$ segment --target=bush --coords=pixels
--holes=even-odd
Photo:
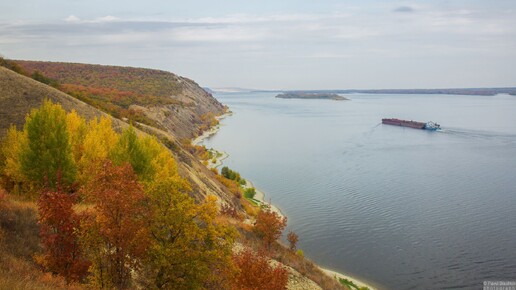
[[[289,241],[289,249],[294,252],[297,246],[297,242],[299,241],[299,238],[297,234],[290,230],[287,236],[287,240]]]
[[[255,188],[247,188],[244,192],[244,197],[249,199],[253,199],[256,193],[256,192]]]
[[[254,230],[255,232],[263,241],[268,250],[270,250],[272,243],[276,241],[281,235],[283,231],[287,224],[287,218],[280,215],[276,212],[270,209],[271,208],[267,208],[260,211],[256,219]]]
[[[230,169],[226,166],[224,166],[221,170],[221,175],[228,179],[232,180],[240,184],[240,185],[244,185],[246,183],[245,179],[241,178],[240,174],[237,172]]]
[[[288,270],[284,267],[280,265],[273,267],[269,262],[269,258],[262,251],[255,253],[249,249],[245,249],[234,256],[234,260],[235,264],[239,270],[236,280],[235,289],[263,289],[274,290],[285,289],[288,282]]]

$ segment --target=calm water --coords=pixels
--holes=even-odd
[[[395,95],[350,95],[351,101],[342,102],[322,100],[292,100],[274,99],[274,93],[255,93],[251,94],[220,94],[215,96],[234,111],[234,115],[224,120],[222,130],[204,144],[227,152],[231,155],[224,163],[253,181],[288,217],[289,227],[300,235],[299,246],[307,256],[324,266],[363,278],[384,289],[481,289],[483,280],[516,280],[516,97],[506,96],[482,97],[477,96]],[[443,132],[431,132],[379,124],[382,117],[393,117],[423,121],[433,120],[443,125]]]

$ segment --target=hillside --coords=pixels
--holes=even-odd
[[[84,103],[61,92],[46,85],[11,71],[3,67],[0,67],[0,86],[1,90],[0,99],[1,104],[0,109],[0,136],[4,136],[11,123],[20,129],[25,122],[25,116],[32,109],[40,106],[45,98],[61,104],[68,111],[75,109],[81,115],[89,119],[95,117],[99,117],[106,114]],[[113,122],[118,125],[121,122]]]
[[[1,90],[0,99],[0,139],[4,136],[11,124],[15,124],[20,130],[25,122],[25,116],[34,108],[40,107],[45,98],[61,104],[66,111],[76,110],[79,114],[87,119],[103,116],[110,116],[105,113],[58,90],[2,67],[0,67],[0,86]],[[140,126],[140,128],[169,141],[173,154],[178,161],[178,168],[181,174],[189,180],[196,194],[198,199],[209,194],[213,194],[231,203],[233,201],[228,196],[223,186],[213,178],[213,173],[210,171],[191,154],[182,148],[177,139],[173,134],[158,129],[145,126]],[[115,118],[112,118],[114,126],[120,129],[129,125],[127,123]]]
[[[70,63],[27,61],[15,61],[30,75],[40,73],[46,77],[56,81],[60,90],[105,111],[118,118],[125,118],[152,126],[169,132],[179,139],[190,139],[205,129],[213,116],[222,113],[225,107],[192,80],[165,71],[139,68]]]
[[[168,131],[152,126],[137,124],[136,133],[141,136],[150,134],[156,136],[171,152],[176,161],[179,175],[186,178],[192,189],[189,194],[201,203],[210,195],[216,196],[219,204],[231,206],[222,206],[220,219],[222,224],[229,223],[244,236],[245,243],[255,248],[260,248],[262,243],[251,229],[252,220],[244,213],[249,211],[248,202],[239,194],[235,193],[237,184],[209,170],[192,152],[199,149],[181,141],[183,135],[195,135],[196,130],[201,130],[206,124],[206,115],[214,116],[222,106],[210,95],[202,91],[201,95],[193,95],[201,89],[193,82],[181,81],[182,96],[193,94],[190,99],[196,101],[202,108],[199,112],[213,108],[202,115],[195,115],[197,110],[191,107],[182,110],[189,113],[187,120],[182,120],[181,126],[185,126],[180,134],[175,131]],[[41,244],[38,235],[38,220],[37,204],[32,201],[20,201],[16,199],[25,197],[5,194],[0,186],[0,206],[6,209],[0,209],[0,253],[5,247],[17,250],[4,251],[4,255],[0,255],[0,277],[0,288],[12,288],[12,286],[35,289],[74,289],[59,277],[38,270],[33,258],[34,254],[42,253]],[[46,98],[59,104],[68,112],[74,110],[81,116],[88,120],[102,116],[110,118],[117,132],[129,126],[128,121],[117,119],[59,90],[8,69],[0,66],[0,138],[4,137],[9,127],[13,124],[22,129],[27,114],[32,110],[40,107]],[[289,289],[320,289],[312,282],[315,281],[325,289],[341,289],[335,279],[323,274],[316,265],[276,243],[273,258],[289,266]],[[144,109],[149,111],[163,109],[174,104],[153,104]],[[22,274],[26,277],[22,282],[12,278]],[[90,205],[77,205],[87,209]],[[200,119],[201,123],[196,123],[193,119]],[[39,136],[49,136],[53,134],[45,134]],[[76,289],[83,289],[78,284]],[[255,207],[251,212],[259,210]],[[194,126],[188,130],[187,126]]]

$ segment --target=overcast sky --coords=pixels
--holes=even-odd
[[[109,64],[163,69],[191,78],[206,87],[236,87],[272,89],[416,88],[481,87],[516,86],[516,0],[389,1],[359,0],[354,1],[248,0],[231,1],[219,0],[146,1],[80,0],[0,0],[0,53],[7,58]]]

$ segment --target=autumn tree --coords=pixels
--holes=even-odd
[[[276,267],[272,266],[268,258],[262,250],[255,254],[251,249],[247,248],[234,255],[234,262],[238,269],[238,273],[236,279],[233,289],[246,290],[281,290],[285,289],[288,282],[288,270],[284,267],[278,264]]]
[[[66,120],[67,128],[69,135],[69,141],[74,159],[74,162],[77,164],[81,159],[84,148],[83,144],[87,130],[86,120],[80,116],[78,114],[75,110],[73,110],[66,115]]]
[[[294,232],[293,231],[289,231],[289,232],[287,235],[287,239],[289,243],[289,248],[291,251],[295,251],[297,246],[297,243],[299,239],[298,235]]]
[[[148,149],[142,141],[144,139],[139,138],[134,127],[131,126],[123,131],[118,141],[112,154],[112,158],[116,164],[120,165],[126,162],[130,163],[135,173],[144,179],[151,174],[152,169],[151,164],[152,157],[146,149]]]
[[[36,259],[44,268],[53,273],[63,276],[68,283],[72,281],[78,281],[85,277],[90,264],[84,257],[78,239],[79,217],[72,208],[76,200],[75,194],[67,193],[59,183],[59,179],[55,190],[45,189],[41,194],[38,203],[38,207],[41,242],[43,246],[44,253]]]
[[[150,223],[151,241],[147,263],[146,281],[142,281],[144,288],[167,289],[202,289],[207,287],[213,289],[227,289],[228,284],[231,280],[232,269],[231,262],[232,247],[236,233],[228,227],[216,224],[215,219],[218,212],[214,197],[209,197],[203,204],[198,204],[185,192],[190,189],[188,183],[173,170],[171,172],[160,171],[155,178],[154,182],[150,183],[147,189],[150,208],[153,214]]]
[[[270,250],[272,243],[278,239],[281,235],[287,223],[287,218],[281,216],[275,211],[271,210],[270,206],[267,206],[258,213],[255,224],[253,229],[262,239],[266,247]]]
[[[38,185],[42,185],[48,183],[50,187],[55,188],[56,184],[58,172],[62,172],[62,179],[65,184],[71,184],[75,179],[76,173],[76,169],[71,146],[69,140],[69,134],[67,129],[66,114],[61,106],[50,101],[46,100],[39,109],[34,109],[27,118],[24,129],[27,135],[27,148],[21,152],[20,157],[22,171],[27,178]]]
[[[102,117],[99,119],[94,119],[89,122],[87,126],[87,130],[84,136],[82,152],[78,165],[80,170],[79,178],[81,182],[86,183],[97,175],[103,164],[110,156],[119,139],[118,134],[113,130],[111,118],[106,117]]]
[[[138,183],[136,175],[129,164],[114,166],[110,161],[106,161],[98,175],[84,187],[84,193],[88,200],[94,204],[94,209],[90,216],[82,225],[82,240],[92,262],[91,270],[92,274],[91,281],[95,288],[113,288],[124,289],[130,285],[131,272],[139,269],[148,245],[148,239],[147,222],[149,217],[148,210],[145,204],[145,198],[143,187]]]
[[[24,132],[18,131],[14,125],[12,125],[7,132],[6,136],[2,143],[1,148],[1,154],[3,161],[2,171],[3,175],[7,177],[14,186],[15,191],[19,189],[23,181],[25,181],[25,178],[20,160],[21,152],[26,148],[27,142],[27,136]]]

